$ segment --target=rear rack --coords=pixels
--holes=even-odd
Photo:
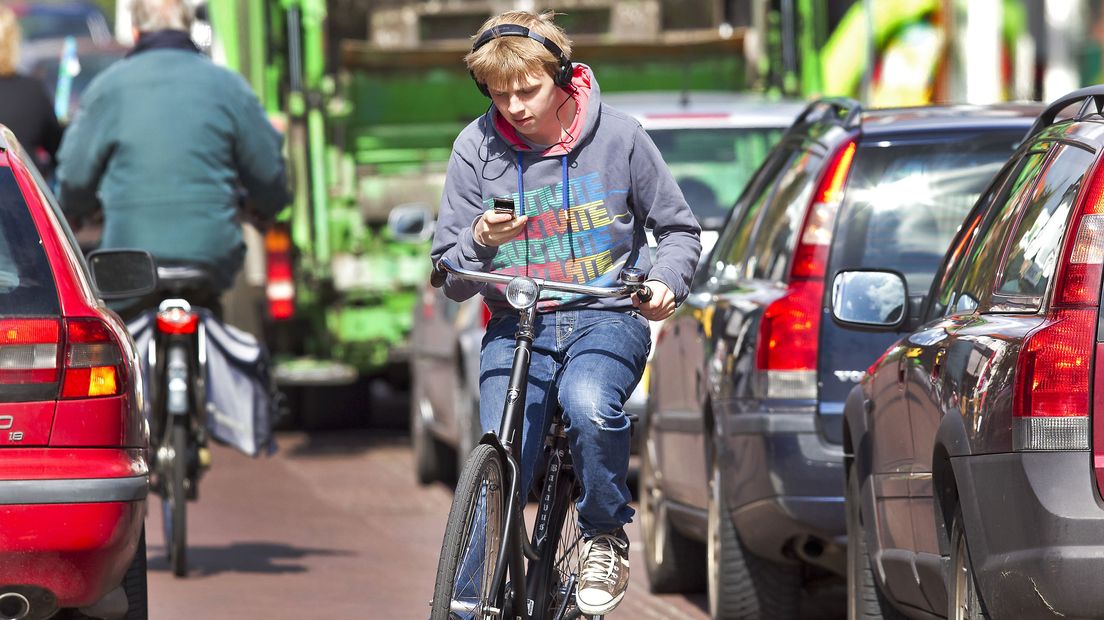
[[[1050,104],[1043,113],[1039,115],[1027,135],[1030,136],[1053,124],[1059,113],[1078,101],[1084,100],[1079,110],[1070,120],[1081,120],[1092,114],[1104,114],[1104,85],[1095,85],[1071,92]]]
[[[817,99],[812,102],[798,115],[793,124],[795,126],[805,122],[820,121],[837,121],[842,127],[849,128],[856,126],[856,122],[863,110],[862,105],[857,101],[849,98],[839,97]]]

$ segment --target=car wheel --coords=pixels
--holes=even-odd
[[[134,557],[124,577],[122,586],[127,598],[128,606],[124,620],[148,620],[147,569],[147,555],[145,529],[143,524],[137,549]]]
[[[798,617],[802,580],[801,566],[796,565],[784,565],[761,558],[748,551],[740,540],[725,503],[721,471],[718,459],[714,458],[711,469],[708,515],[707,578],[709,608],[711,620],[785,620]]]
[[[663,493],[656,475],[656,454],[651,434],[646,429],[641,441],[642,449],[639,482],[639,503],[645,562],[650,591],[654,593],[700,592],[705,586],[705,551],[703,543],[688,538],[671,525],[666,515]]]
[[[861,496],[856,465],[849,468],[845,500],[847,543],[847,596],[848,620],[903,620],[904,616],[896,610],[886,598],[876,582],[870,560],[863,528],[861,510]]]
[[[961,510],[959,507],[956,511],[952,525],[952,549],[951,566],[949,612],[947,617],[951,620],[980,620],[989,618],[979,591],[969,555]]]
[[[425,412],[429,406],[423,394],[420,377],[415,373],[412,382],[410,393],[410,433],[416,473],[418,482],[424,485],[440,480],[446,480],[451,472],[445,470],[452,462],[447,453],[447,449],[430,432],[425,423]]]

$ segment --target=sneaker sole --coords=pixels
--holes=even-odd
[[[588,607],[576,598],[576,606],[582,614],[591,616],[598,615],[604,615],[614,610],[624,598],[626,592],[622,592],[608,603],[606,605],[598,607]]]

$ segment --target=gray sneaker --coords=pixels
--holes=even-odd
[[[576,601],[579,611],[586,615],[604,615],[615,609],[624,597],[629,580],[628,540],[622,529],[616,532],[600,534],[585,540],[580,559],[580,578],[576,596]]]

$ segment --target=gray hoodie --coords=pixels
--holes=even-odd
[[[575,139],[536,152],[493,107],[466,127],[454,141],[431,254],[434,263],[443,258],[463,268],[599,286],[616,286],[621,269],[633,265],[670,288],[679,304],[688,296],[690,282],[701,251],[699,226],[656,146],[634,118],[601,103],[598,85],[589,67],[576,63],[573,81],[575,98],[580,112],[567,132]],[[524,233],[498,248],[482,246],[473,239],[473,224],[497,197],[514,199],[516,214],[529,216]],[[472,282],[449,276],[444,284],[447,297],[460,301],[482,292],[493,313],[509,308],[501,287]],[[564,295],[541,302],[540,312],[579,308],[631,309],[630,299],[600,299],[586,296]],[[653,260],[648,248],[644,228],[652,230],[659,246]],[[569,189],[566,200],[563,191],[565,184]]]

